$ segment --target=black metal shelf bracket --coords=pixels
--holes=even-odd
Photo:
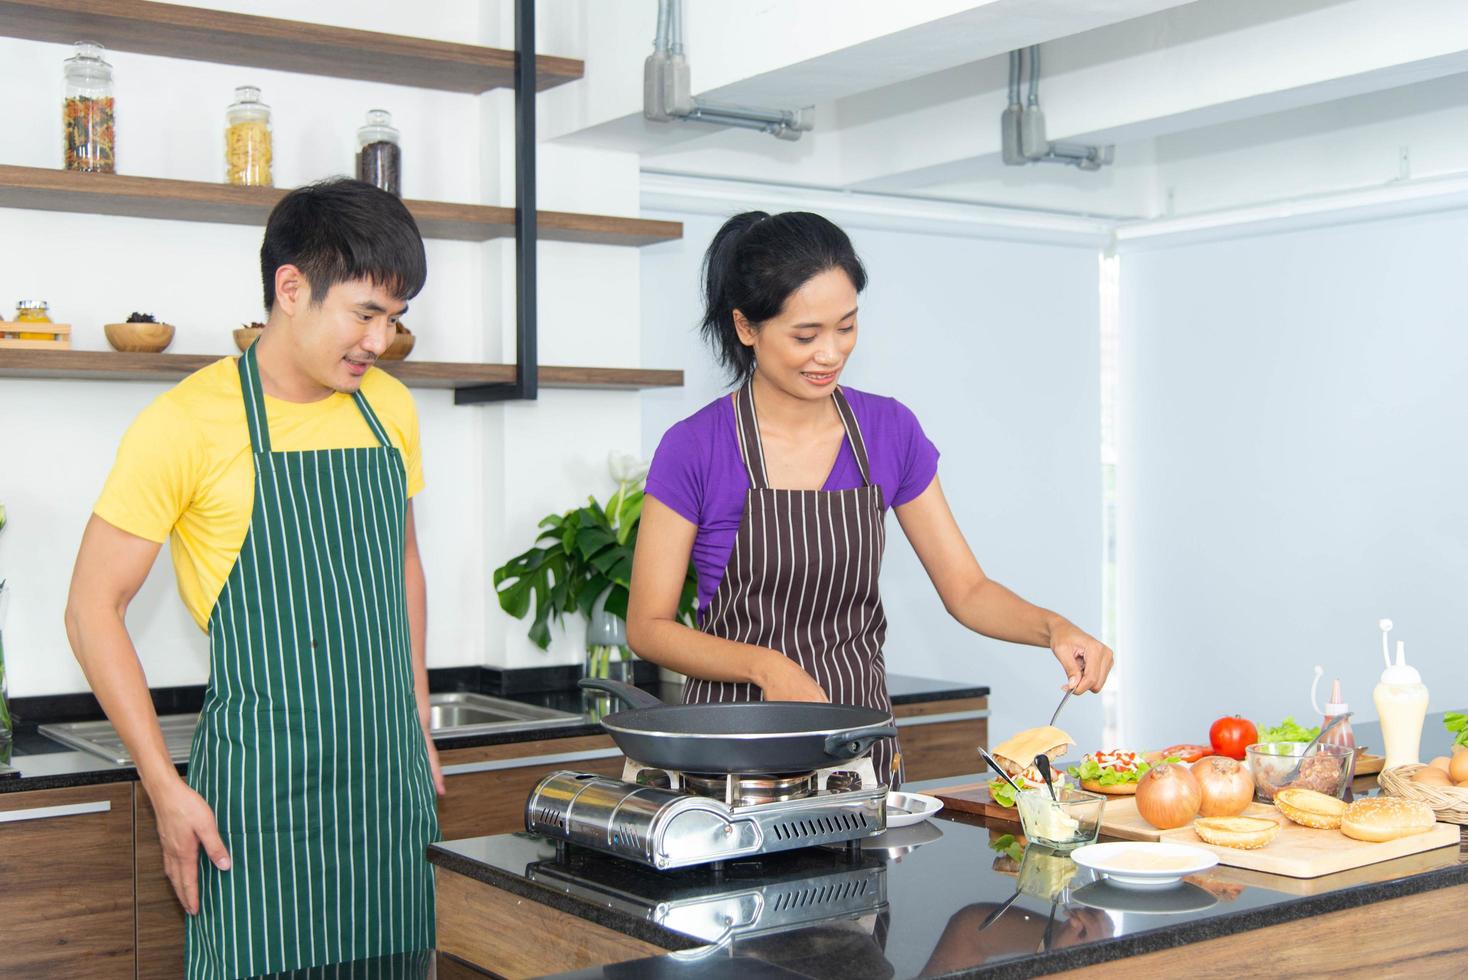
[[[454,404],[460,405],[519,400],[535,400],[538,394],[537,309],[537,287],[536,116],[535,0],[516,0],[514,22],[515,51],[514,88],[515,144],[516,377],[514,382],[471,386],[455,389]]]

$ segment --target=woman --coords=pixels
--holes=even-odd
[[[878,589],[886,511],[890,506],[950,613],[966,627],[990,637],[1051,648],[1075,693],[1100,690],[1112,665],[1112,651],[1062,617],[1033,605],[986,576],[955,523],[936,475],[938,454],[912,413],[897,401],[837,385],[857,342],[857,296],[866,284],[866,273],[845,232],[817,214],[748,212],[731,218],[718,232],[705,255],[703,332],[738,387],[667,431],[651,464],[634,565],[627,628],[630,645],[644,658],[688,676],[685,701],[827,701],[890,710],[882,651],[887,626]],[[679,624],[675,612],[691,555],[698,573],[699,630]],[[887,785],[901,785],[901,755],[884,739],[872,752],[876,774]]]

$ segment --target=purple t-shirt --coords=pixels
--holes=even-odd
[[[740,455],[732,399],[725,395],[669,428],[653,456],[645,491],[698,527],[691,557],[698,574],[698,606],[701,614],[717,590],[729,561],[750,483]],[[923,431],[913,412],[895,399],[870,394],[842,386],[865,440],[873,481],[881,486],[884,505],[889,508],[907,503],[927,489],[936,475],[939,453]],[[835,463],[823,486],[825,492],[861,487],[861,474],[849,440],[843,439]]]

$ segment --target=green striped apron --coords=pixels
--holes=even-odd
[[[362,393],[352,396],[379,447],[272,453],[254,347],[238,360],[255,470],[252,517],[246,539],[210,617],[211,675],[187,770],[188,784],[209,801],[233,867],[220,873],[200,851],[200,913],[187,923],[186,964],[188,978],[236,978],[425,948],[434,945],[433,881],[425,850],[438,834],[434,791],[416,706],[404,580],[406,477],[403,461]]]

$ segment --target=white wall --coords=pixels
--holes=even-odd
[[[1094,249],[908,233],[847,225],[870,276],[861,305],[861,340],[844,378],[851,386],[897,397],[913,409],[942,453],[939,477],[961,526],[987,572],[1027,597],[1062,612],[1090,631],[1100,630],[1101,564],[1097,259]],[[882,585],[890,627],[886,651],[889,671],[991,685],[995,739],[1049,720],[1063,677],[1048,651],[1002,643],[969,633],[949,617],[893,517]],[[644,302],[643,350],[660,363],[666,356],[683,365],[688,383],[683,390],[649,395],[643,400],[644,450],[650,456],[665,428],[726,390],[695,329],[701,310],[697,289],[699,258],[722,219],[708,214],[652,214],[685,222],[685,239],[645,250],[642,271]],[[1100,699],[1087,697],[1066,708],[1065,727],[1086,745],[1100,739]]]
[[[612,487],[604,464],[609,450],[635,451],[641,430],[638,393],[547,391],[535,405],[454,407],[450,393],[417,389],[428,488],[414,506],[429,583],[429,664],[522,666],[575,661],[582,655],[578,630],[547,656],[524,639],[526,625],[503,616],[490,593],[489,570],[531,543],[540,516]],[[388,107],[403,134],[405,197],[512,204],[513,128],[507,91],[477,96],[110,52],[116,75],[119,173],[198,180],[221,178],[223,112],[237,84],[257,84],[274,111],[276,184],[285,187],[351,169],[355,130],[367,108]],[[261,317],[257,228],[0,209],[0,304],[31,296],[50,300],[55,319],[73,324],[76,348],[107,350],[101,326],[139,309],[153,312],[179,327],[172,352],[228,354],[233,326]],[[79,536],[127,423],[166,386],[158,382],[0,381],[0,496],[12,521],[0,538],[0,574],[15,591],[5,636],[13,696],[86,690],[61,628],[62,611]],[[540,347],[544,363],[629,366],[641,365],[637,249],[548,243],[541,246]],[[512,245],[428,242],[429,280],[407,318],[417,337],[414,359],[474,361],[508,359],[513,348]],[[60,166],[60,77],[69,46],[0,39],[0,164]],[[207,676],[207,642],[179,606],[168,556],[162,554],[128,617],[151,685],[201,684]],[[312,6],[309,16],[319,22],[493,45],[509,43],[510,6],[467,1],[413,6],[333,0]],[[544,144],[539,174],[541,207],[609,214],[637,213],[637,159],[633,154]],[[286,18],[303,16],[298,6],[220,1],[213,6]],[[578,58],[584,50],[543,44],[540,49]]]
[[[1468,344],[1464,338],[1462,244],[1468,236],[1468,212],[1456,212],[1238,239],[1122,255],[1122,640],[1138,670],[1129,675],[1127,732],[1134,745],[1204,740],[1212,718],[1237,712],[1271,725],[1290,712],[1302,721],[1311,715],[1309,688],[1313,664],[1338,677],[1359,720],[1377,716],[1369,694],[1382,667],[1376,619],[1390,616],[1433,694],[1433,711],[1463,705],[1468,667],[1454,614],[1468,585],[1468,517],[1464,509],[1464,420],[1468,418]]]

